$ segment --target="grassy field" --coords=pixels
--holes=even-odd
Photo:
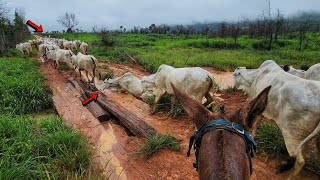
[[[91,46],[89,49],[89,54],[93,54],[101,61],[107,61],[124,62],[130,60],[125,54],[125,52],[131,55],[141,63],[149,72],[154,72],[163,63],[177,67],[192,66],[211,66],[223,70],[233,71],[236,67],[243,66],[250,68],[257,68],[264,60],[271,59],[280,64],[291,64],[298,67],[303,64],[312,65],[320,62],[319,58],[320,54],[320,34],[308,34],[310,40],[307,47],[305,43],[303,51],[298,51],[298,43],[297,39],[290,39],[281,36],[276,44],[275,42],[271,51],[260,50],[263,45],[263,39],[253,39],[243,36],[238,39],[237,45],[235,45],[233,39],[229,38],[207,38],[199,36],[193,36],[189,37],[169,35],[149,34],[145,35],[137,34],[127,34],[113,35],[116,41],[116,45],[112,47],[107,47],[99,46],[100,36],[93,34],[61,34],[57,37],[65,37],[68,39],[77,39],[88,42]]]
[[[92,154],[87,140],[72,129],[64,125],[62,119],[55,115],[46,118],[36,119],[32,118],[31,114],[52,108],[51,91],[44,84],[44,76],[38,71],[39,63],[35,60],[27,58],[0,58],[0,155],[0,179],[56,179],[99,178],[99,176],[91,170],[90,158]]]

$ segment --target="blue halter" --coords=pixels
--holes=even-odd
[[[246,131],[244,129],[239,123],[227,121],[228,120],[219,119],[218,120],[214,120],[207,123],[203,125],[200,129],[195,132],[193,136],[191,136],[189,144],[189,148],[187,154],[188,158],[190,156],[190,152],[193,145],[194,146],[196,161],[197,162],[193,163],[194,169],[195,167],[198,171],[198,161],[199,151],[201,143],[202,138],[204,134],[210,131],[220,129],[224,129],[237,134],[243,138],[245,142],[246,146],[246,150],[250,164],[250,173],[252,176],[252,159],[254,156],[254,152],[256,151],[256,147],[257,145],[252,136]]]

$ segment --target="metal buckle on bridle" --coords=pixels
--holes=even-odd
[[[236,124],[234,123],[232,123],[232,128],[238,132],[238,133],[243,134],[244,134],[244,129],[240,130],[237,128],[236,129]]]

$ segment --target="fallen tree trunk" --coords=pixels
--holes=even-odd
[[[97,100],[97,103],[104,109],[113,115],[126,127],[136,136],[141,137],[148,137],[156,134],[157,132],[154,128],[141,119],[135,114],[128,110],[120,106],[115,102],[110,101],[107,96],[100,92],[99,91],[99,96]],[[93,92],[86,89],[92,89],[92,87],[87,87],[92,85],[85,84],[82,82],[80,82],[79,85],[84,91],[87,96],[91,96]]]
[[[97,99],[97,103],[102,107],[118,118],[120,122],[130,130],[135,136],[142,137],[146,137],[154,135],[157,133],[155,129],[142,120],[133,113],[122,107],[117,105],[113,102],[110,102],[107,97],[103,93],[99,93],[99,98]],[[91,94],[87,90],[86,95]]]
[[[86,105],[86,106],[89,111],[100,121],[105,121],[110,119],[110,114],[96,103],[96,102],[93,101]],[[89,98],[88,97],[83,90],[75,80],[69,79],[69,86],[71,86],[77,90],[81,95],[79,98],[82,102],[83,101]]]

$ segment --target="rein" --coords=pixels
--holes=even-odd
[[[237,134],[243,138],[245,142],[246,146],[246,151],[250,164],[250,175],[252,175],[252,158],[254,157],[254,153],[256,150],[256,143],[250,134],[246,131],[244,129],[239,123],[227,121],[228,120],[217,119],[219,120],[214,120],[207,123],[202,126],[199,130],[195,131],[194,135],[190,137],[188,152],[187,151],[187,155],[189,158],[192,146],[194,146],[196,161],[197,162],[193,163],[193,167],[198,171],[198,160],[199,152],[202,138],[206,132],[217,130],[220,129],[228,130],[229,131]]]

